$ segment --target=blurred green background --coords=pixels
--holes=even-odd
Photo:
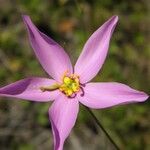
[[[150,38],[149,20],[150,16],[148,0],[114,0],[80,0],[5,0],[0,0],[0,86],[13,82],[17,80],[31,76],[47,76],[40,65],[33,52],[29,44],[26,30],[20,14],[26,14],[30,15],[32,19],[39,29],[51,37],[63,46],[71,58],[74,64],[80,53],[84,44],[90,35],[112,15],[119,15],[119,22],[112,38],[107,59],[101,71],[94,81],[115,81],[127,84],[137,89],[150,93],[150,46],[149,42]],[[38,103],[21,101],[11,98],[10,99],[2,98],[0,100],[0,150],[47,150],[52,149],[52,137],[51,128],[49,124],[47,111],[51,103]],[[120,147],[126,150],[150,150],[150,104],[148,100],[147,102],[143,103],[118,106],[111,108],[93,111],[105,128]],[[65,144],[65,150],[109,150],[114,149],[108,139],[95,123],[93,119],[84,107],[81,106],[79,116],[75,126]]]

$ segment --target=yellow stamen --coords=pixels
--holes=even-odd
[[[69,75],[71,76],[64,76],[63,79],[63,83],[60,85],[59,90],[65,94],[67,95],[65,96],[70,96],[75,93],[79,91],[80,89],[79,77],[77,75],[73,74]]]
[[[67,70],[63,73],[62,80],[64,80],[64,77],[68,75],[67,74],[70,72]]]
[[[40,90],[44,92],[47,91],[51,91],[59,89],[59,90],[67,96],[70,97],[74,94],[76,94],[79,90],[80,92],[80,87],[79,76],[75,74],[71,74],[69,77],[68,72],[69,71],[66,71],[63,76],[62,80],[62,84],[60,84],[56,83],[50,86],[46,86],[40,87]]]

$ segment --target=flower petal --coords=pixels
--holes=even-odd
[[[61,79],[61,78],[66,70],[70,73],[72,73],[72,66],[69,58],[67,54],[61,46],[59,45],[53,40],[38,30],[34,24],[32,22],[29,16],[24,15],[23,18],[23,19],[28,30],[29,37],[31,45],[34,50],[35,53],[41,64],[47,73],[53,78],[58,81],[62,80]]]
[[[135,90],[128,86],[120,83],[113,82],[109,82],[107,83],[88,83],[84,89],[84,93],[85,92],[83,97],[79,96],[78,98],[80,102],[87,106],[91,108],[103,108],[110,107],[116,105],[130,103],[136,102],[140,102],[145,101],[149,97],[146,93],[139,91]]]
[[[50,109],[49,108],[49,113],[50,121],[52,125],[53,134],[54,138],[54,150],[63,150],[63,147],[65,139],[69,136],[69,134],[75,123],[79,109],[79,103],[77,99],[72,98],[68,98],[64,95],[60,96],[59,97],[59,98],[55,100]]]
[[[98,73],[104,62],[106,57],[109,46],[109,42],[115,27],[118,20],[118,16],[114,16],[111,18],[106,22],[97,30],[95,31],[85,44],[81,54],[78,59],[75,65],[75,73],[79,75],[81,83],[85,83],[89,81],[94,77],[95,77],[97,73]]]
[[[54,99],[61,93],[57,90],[53,91],[49,92],[49,91],[42,92],[40,88],[40,87],[45,86],[49,86],[57,82],[51,79],[42,78],[38,77],[32,77],[34,78],[29,78],[23,79],[9,85],[5,86],[1,88],[0,89],[0,96],[5,97],[12,97],[21,99],[25,99],[27,100],[43,102],[55,100]]]

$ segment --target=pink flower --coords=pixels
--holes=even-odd
[[[49,116],[52,127],[53,134],[54,138],[54,150],[62,150],[65,140],[68,136],[75,123],[79,109],[79,102],[88,107],[97,109],[110,107],[116,105],[124,104],[134,102],[141,102],[145,100],[149,97],[146,93],[139,91],[135,90],[128,86],[120,83],[114,82],[103,82],[99,83],[93,82],[89,83],[90,80],[95,77],[101,68],[105,60],[109,46],[109,42],[115,27],[118,20],[118,16],[114,16],[106,22],[96,31],[92,35],[88,40],[85,45],[82,52],[73,68],[70,60],[63,48],[50,38],[46,35],[39,31],[36,27],[32,22],[29,16],[23,16],[23,19],[28,31],[31,45],[36,55],[42,66],[45,70],[53,79],[34,77],[21,80],[1,88],[0,89],[0,96],[17,98],[40,102],[44,102],[51,101],[55,100],[49,110]]]

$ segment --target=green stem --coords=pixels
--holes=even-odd
[[[92,111],[87,107],[85,107],[91,115],[97,124],[102,130],[106,135],[110,141],[114,146],[117,150],[121,150],[120,149],[118,146],[110,136],[103,126],[99,121]]]

